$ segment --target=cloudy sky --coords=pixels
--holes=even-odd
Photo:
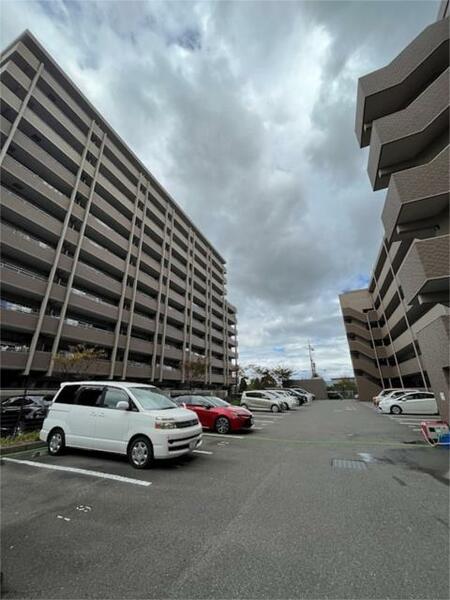
[[[438,1],[420,1],[208,2],[20,1],[0,1],[2,48],[26,28],[30,29],[228,261],[228,297],[238,308],[240,363],[288,364],[300,375],[308,373],[307,339],[312,340],[319,372],[327,378],[352,373],[338,302],[338,293],[366,285],[381,239],[381,213],[385,192],[372,193],[366,171],[367,151],[358,149],[354,128],[357,77],[388,63],[414,36],[437,17]]]

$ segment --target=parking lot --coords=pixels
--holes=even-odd
[[[419,432],[391,417],[375,413],[370,406],[351,401],[319,401],[286,413],[255,412],[255,430],[226,436],[204,432],[202,448],[186,458],[160,463],[145,472],[132,469],[125,458],[74,450],[59,458],[30,451],[2,461],[2,516],[3,592],[4,598],[448,598],[448,451],[422,446]]]

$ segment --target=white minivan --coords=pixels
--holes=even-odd
[[[39,438],[47,443],[50,455],[60,455],[67,446],[122,454],[126,454],[132,466],[139,469],[148,467],[153,459],[167,459],[188,453],[199,447],[202,442],[202,428],[194,412],[178,406],[154,386],[136,383],[105,381],[88,381],[72,383],[63,383],[49,408]]]

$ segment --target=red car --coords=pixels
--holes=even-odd
[[[214,430],[219,433],[224,434],[234,431],[253,427],[253,416],[250,411],[242,407],[230,405],[229,403],[217,397],[207,397],[196,395],[185,395],[174,398],[174,400],[177,404],[195,412],[198,417],[202,427]]]

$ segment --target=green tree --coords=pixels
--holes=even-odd
[[[279,365],[272,370],[272,375],[275,379],[278,385],[285,387],[289,387],[290,380],[291,381],[294,370],[288,367],[281,365]]]

